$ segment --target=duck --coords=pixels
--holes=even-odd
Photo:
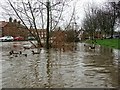
[[[16,54],[14,54],[14,57],[18,57],[18,55]]]
[[[15,56],[12,55],[10,55],[9,58],[11,59]]]
[[[10,55],[15,54],[20,54],[18,52],[14,52],[12,49],[9,53]]]
[[[19,54],[22,54],[22,51],[19,51]]]
[[[83,45],[86,46],[86,44]]]
[[[40,54],[40,52],[36,52],[32,50],[32,54],[34,55],[35,54]]]
[[[27,54],[21,54],[24,55],[26,58],[27,56]]]
[[[88,46],[90,45],[84,44],[84,47],[88,47],[87,48],[91,46]]]
[[[24,47],[23,46],[24,50],[29,49],[31,48],[29,47]]]
[[[31,45],[23,45],[24,50],[32,48],[31,47]]]
[[[10,50],[9,55],[12,55],[14,53],[11,51]]]
[[[21,50],[19,53],[21,55],[25,55],[23,56],[27,57],[27,54],[23,54]]]
[[[89,45],[90,49],[95,49],[95,46],[90,46]]]

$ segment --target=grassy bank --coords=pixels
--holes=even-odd
[[[113,48],[118,49],[120,49],[120,39],[101,39],[103,40],[99,39],[96,39],[95,45],[96,44],[104,46]],[[86,43],[92,43],[92,40],[87,40]]]

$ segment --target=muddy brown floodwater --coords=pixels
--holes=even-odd
[[[2,88],[59,88],[107,88],[116,88],[119,86],[118,81],[118,73],[119,55],[118,53],[120,52],[119,50],[107,48],[99,46],[96,46],[95,50],[91,50],[86,46],[84,46],[84,43],[76,43],[77,47],[75,51],[69,51],[63,52],[59,50],[54,49],[50,49],[49,51],[41,47],[40,54],[37,54],[33,55],[31,51],[33,50],[36,51],[36,49],[29,49],[23,50],[23,45],[27,45],[30,43],[26,42],[0,42],[0,49],[2,49],[0,52],[2,56],[2,60],[0,63],[2,63]],[[16,52],[22,51],[23,54],[27,54],[27,58],[25,55],[18,55],[10,56],[8,55],[10,50],[14,50]]]

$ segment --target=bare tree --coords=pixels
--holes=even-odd
[[[103,7],[89,7],[89,10],[85,11],[86,12],[86,16],[83,23],[83,26],[87,33],[88,32],[90,36],[91,37],[93,37],[90,39],[94,39],[96,32],[98,31],[100,32],[102,36],[106,37],[107,35],[111,35],[111,38],[113,38],[114,28],[116,21],[117,16],[116,15],[116,10],[113,8],[108,4],[109,5],[104,5],[104,9]],[[111,2],[109,3],[111,4],[115,7],[114,5],[116,4]]]
[[[74,5],[71,17],[68,23],[65,27],[66,35],[66,41],[69,42],[77,42],[78,40],[78,33],[79,35],[77,28],[76,14],[76,11],[75,13],[76,9],[75,5]]]
[[[41,39],[41,37],[40,37],[38,28],[46,29],[47,34],[46,44],[46,48],[49,48],[49,36],[50,26],[52,31],[53,30],[54,30],[60,22],[60,21],[62,17],[62,13],[65,8],[64,7],[72,0],[65,1],[67,0],[50,0],[52,1],[47,0],[45,3],[44,0],[24,0],[17,2],[12,1],[14,0],[8,0],[9,8],[8,10],[11,9],[12,13],[11,17],[12,16],[16,16],[22,23],[28,31],[30,34],[31,35],[35,37],[37,41],[38,45],[35,47],[42,46]],[[11,12],[8,13],[11,14]],[[50,21],[51,18],[51,23]],[[46,28],[45,27],[46,24]]]
[[[89,4],[87,8],[89,9],[85,10],[84,8],[85,12],[85,17],[83,23],[83,27],[85,30],[87,34],[88,32],[90,39],[92,39],[93,40],[95,36],[95,32],[97,28],[96,17],[95,19],[96,13],[97,8],[95,7],[91,7]]]

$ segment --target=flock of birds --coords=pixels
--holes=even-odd
[[[25,53],[24,53],[22,51],[16,52],[16,51],[12,50],[9,52],[9,54],[11,57],[18,57],[18,54],[20,56],[22,55],[23,56],[27,57],[29,55]],[[88,45],[84,44],[84,47],[88,47],[89,49],[95,49],[95,46],[88,46]],[[39,52],[38,51],[35,51],[33,50],[31,51],[34,56],[35,54],[40,54],[40,51]],[[25,51],[26,49],[31,49],[29,47],[23,47]],[[41,49],[40,49],[41,50]]]
[[[89,46],[85,44],[84,43],[84,47],[88,47],[90,49],[95,49],[95,46],[90,46],[92,45]]]
[[[9,55],[11,58],[20,56],[24,56],[27,57],[28,55],[29,54],[24,53],[21,51],[17,52],[13,50],[12,49],[9,53]],[[36,52],[32,50],[33,51],[31,51],[33,55],[38,54],[40,54],[40,52]]]
[[[8,57],[9,55],[10,57],[11,58],[20,56],[24,56],[27,57],[28,55],[29,54],[22,52],[28,49],[31,49],[31,46],[29,45],[24,45],[23,47],[23,51],[18,51],[18,52],[13,50],[9,51]],[[33,55],[38,54],[40,54],[41,49],[38,51],[36,51],[32,50],[31,52]]]

